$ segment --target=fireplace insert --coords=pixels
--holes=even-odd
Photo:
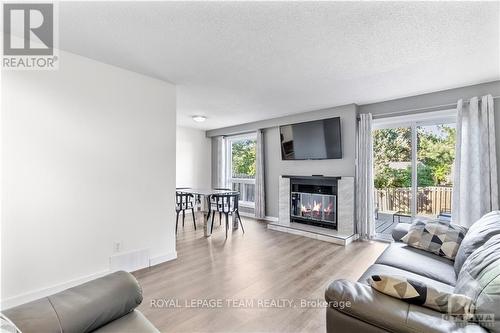
[[[291,202],[290,209],[291,207],[290,218],[292,222],[296,222],[310,224],[335,229],[337,229],[337,177],[331,177],[313,176],[311,177],[298,177],[290,178],[291,191],[290,196]]]

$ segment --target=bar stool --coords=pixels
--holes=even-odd
[[[219,211],[219,220],[221,226],[222,215],[222,212],[218,210],[217,210],[215,201],[211,199],[211,210],[218,211]],[[235,192],[230,188],[212,188],[215,190],[231,192]],[[208,217],[210,217],[209,215]]]
[[[196,222],[195,217],[193,200],[194,196],[191,194],[179,192],[176,191],[176,232],[177,234],[178,224],[179,214],[182,210],[182,224],[184,228],[185,215],[185,211],[187,210],[191,210],[193,218],[193,222],[195,230],[196,230]]]
[[[241,218],[239,212],[238,206],[239,198],[240,194],[236,192],[235,193],[221,194],[215,194],[211,196],[211,200],[215,203],[215,211],[219,212],[220,221],[223,213],[225,215],[226,229],[226,239],[228,234],[229,224],[229,219],[228,221],[229,214],[238,219],[241,226],[242,231],[244,234],[244,229]],[[213,227],[215,214],[213,214],[211,224],[211,234],[213,231]]]

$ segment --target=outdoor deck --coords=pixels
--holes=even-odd
[[[411,217],[401,217],[400,222],[398,217],[394,218],[394,223],[392,214],[387,214],[380,212],[378,215],[378,219],[375,220],[375,225],[377,236],[377,238],[383,240],[392,241],[392,230],[398,223],[411,223]]]

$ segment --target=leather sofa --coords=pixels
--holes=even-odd
[[[328,303],[326,311],[326,320],[327,332],[478,332],[500,332],[500,212],[496,211],[486,215],[469,228],[461,244],[455,262],[425,251],[410,247],[399,240],[407,233],[410,224],[401,223],[392,231],[394,240],[375,262],[356,282],[345,280],[336,280],[329,285],[325,293],[325,298]],[[471,322],[461,321],[452,316],[435,311],[429,308],[411,304],[376,291],[368,285],[367,280],[371,275],[397,275],[421,281],[444,291],[456,292],[455,287],[460,285],[461,290],[469,284],[474,284],[465,280],[467,276],[477,275],[474,283],[478,283],[475,315],[488,314],[484,318]],[[470,256],[470,260],[464,265],[465,260]],[[344,304],[341,308],[336,304]]]
[[[130,273],[119,271],[50,296],[46,297],[3,311],[3,315],[7,317],[23,333],[82,333],[86,332],[111,333],[138,333],[160,333],[136,308],[142,301],[142,289],[134,277]]]

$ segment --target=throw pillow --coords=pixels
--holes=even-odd
[[[408,232],[401,240],[410,246],[420,249],[454,260],[463,239],[467,231],[467,229],[463,227],[441,221],[431,221],[415,220],[410,227]]]
[[[475,307],[472,299],[466,295],[449,293],[440,291],[419,281],[414,280],[399,276],[372,275],[368,282],[371,287],[380,292],[396,298],[400,299],[409,303],[426,307],[445,313],[456,316],[460,316],[466,320],[471,319],[474,313]]]

